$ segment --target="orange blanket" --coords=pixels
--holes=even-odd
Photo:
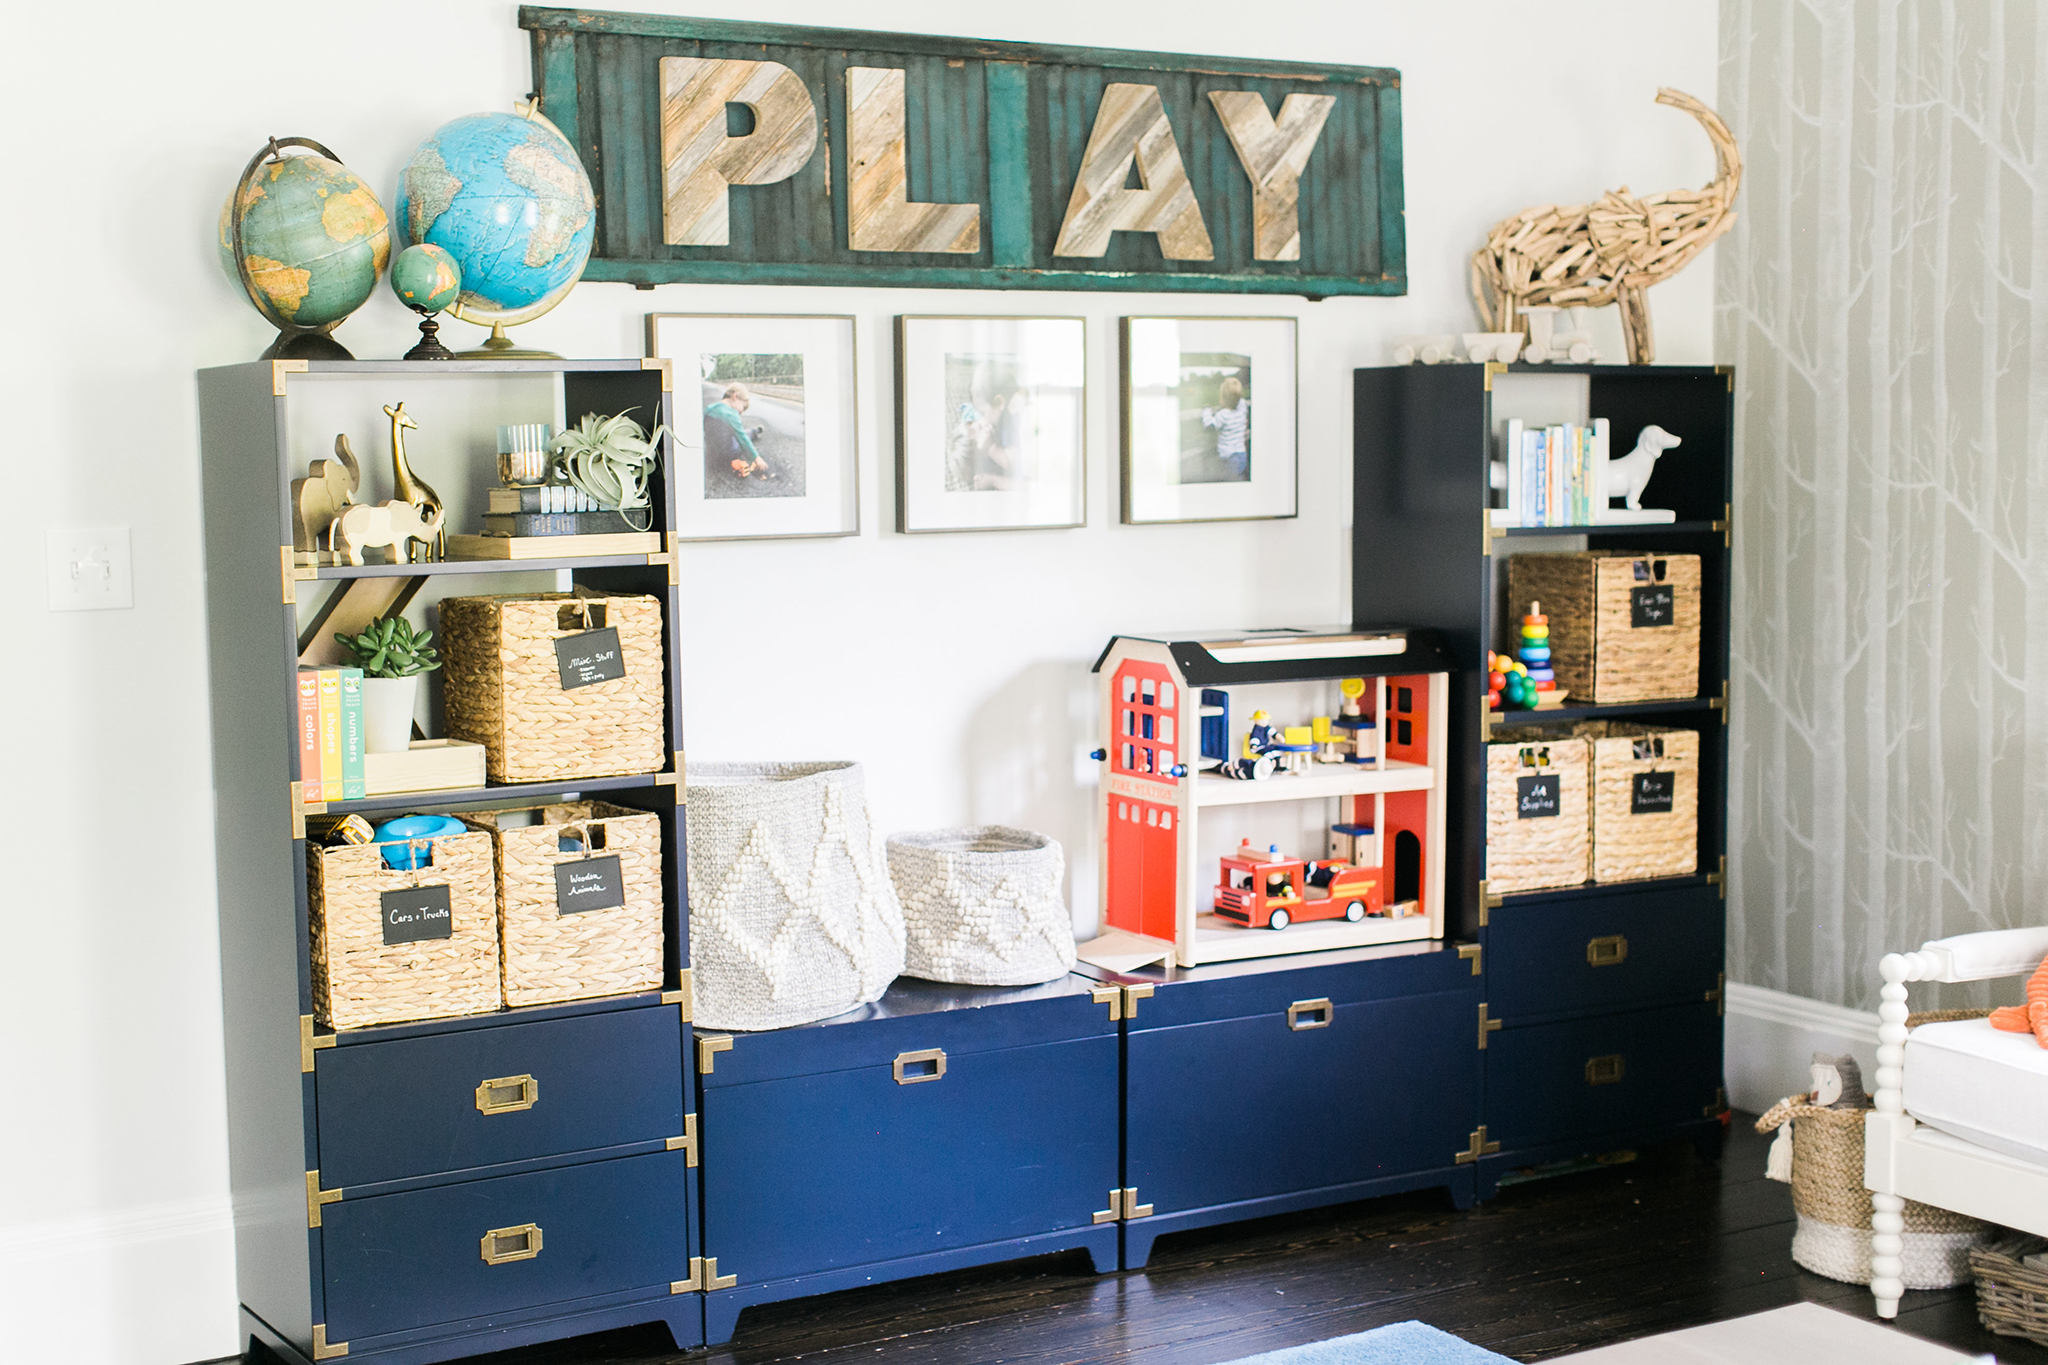
[[[2023,1006],[2005,1006],[1991,1011],[1990,1022],[1996,1028],[2007,1031],[2032,1033],[2041,1047],[2048,1048],[2048,958],[2044,960],[2029,979],[2025,991],[2027,1003]]]

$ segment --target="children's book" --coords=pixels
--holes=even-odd
[[[350,667],[339,669],[340,697],[342,784],[341,800],[363,799],[366,795],[364,769],[365,735],[362,702],[364,672],[359,668]]]
[[[342,799],[343,779],[340,704],[341,693],[339,669],[324,668],[318,671],[322,792],[322,801],[338,801]]]
[[[297,676],[299,763],[301,801],[315,805],[323,800],[322,753],[319,730],[320,710],[318,669],[301,669]]]

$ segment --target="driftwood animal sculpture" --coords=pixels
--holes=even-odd
[[[363,548],[389,546],[393,563],[423,563],[442,529],[446,514],[438,506],[427,516],[417,504],[393,500],[380,505],[352,504],[329,527],[330,551],[337,540],[344,549],[349,563],[358,566],[364,565]],[[424,548],[419,558],[414,559],[410,542],[420,542]]]
[[[1657,93],[1656,102],[1686,111],[1701,123],[1713,144],[1718,165],[1714,180],[1698,190],[1682,189],[1636,198],[1624,186],[1589,204],[1536,206],[1497,224],[1471,262],[1473,297],[1484,326],[1493,331],[1521,330],[1520,310],[1531,304],[1597,306],[1617,302],[1630,364],[1645,364],[1654,359],[1654,343],[1645,290],[1675,274],[1734,223],[1733,203],[1740,185],[1741,161],[1736,143],[1723,121],[1701,101],[1668,87]]]
[[[335,441],[335,460],[320,459],[310,462],[308,477],[292,480],[291,493],[295,551],[304,556],[317,556],[322,536],[342,509],[353,502],[353,494],[360,486],[360,468],[345,434],[338,434]]]
[[[391,440],[395,490],[399,500],[419,507],[423,521],[430,521],[436,529],[429,559],[445,558],[444,504],[437,492],[411,470],[405,450],[403,433],[407,429],[418,430],[417,423],[404,412],[404,402],[394,406],[386,405],[383,410],[391,420]]]
[[[1629,510],[1640,510],[1639,500],[1662,453],[1681,444],[1681,439],[1653,424],[1641,429],[1637,445],[1628,455],[1608,460],[1603,471],[1601,507],[1606,507],[1614,496],[1624,497]]]

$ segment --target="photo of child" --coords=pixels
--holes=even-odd
[[[945,492],[1029,489],[1040,473],[1040,458],[1051,438],[1055,449],[1078,448],[1078,434],[1058,431],[1065,424],[1078,425],[1078,403],[1070,391],[1046,392],[1024,382],[1023,367],[1014,355],[948,352],[944,359],[947,446],[944,474]]]
[[[803,355],[742,353],[701,355],[705,494],[706,499],[804,497],[806,479]]]
[[[1180,484],[1243,482],[1250,481],[1251,358],[1245,354],[1214,352],[1181,352],[1178,384],[1174,390],[1180,416]]]

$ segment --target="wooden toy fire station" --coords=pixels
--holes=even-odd
[[[1124,971],[1143,959],[1183,965],[1442,937],[1448,657],[1433,632],[1335,627],[1230,634],[1114,636],[1095,666],[1102,690],[1100,768],[1102,934],[1079,949],[1082,960]],[[1283,821],[1275,809],[1275,842],[1253,833],[1205,829],[1205,811],[1322,802],[1314,847],[1298,847],[1308,823],[1298,806]]]

